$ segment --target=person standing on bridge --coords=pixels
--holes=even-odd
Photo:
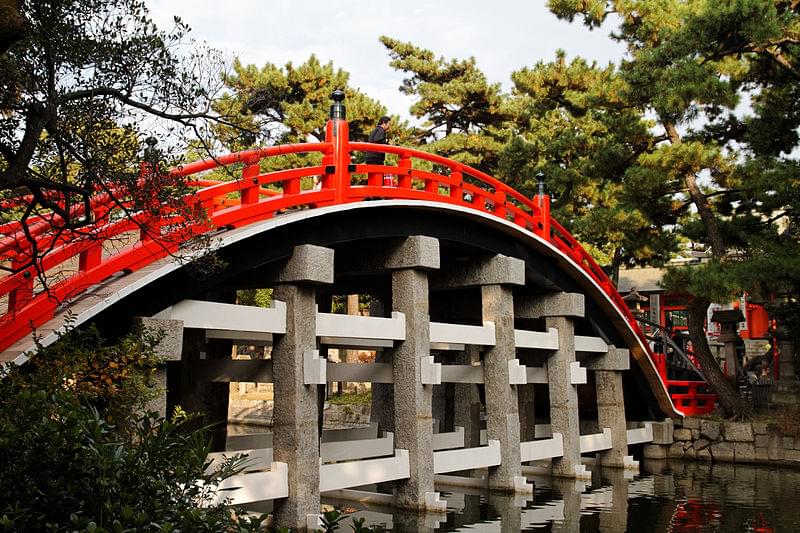
[[[390,128],[391,122],[391,118],[387,116],[381,116],[374,130],[373,129],[368,138],[368,142],[378,144],[388,144],[387,136],[387,132]],[[381,152],[366,151],[365,156],[365,163],[372,164],[383,165],[385,162],[385,153]],[[393,177],[390,174],[384,175],[384,186],[394,186]]]

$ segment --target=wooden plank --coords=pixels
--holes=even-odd
[[[478,447],[434,452],[433,463],[434,473],[436,474],[480,468],[485,468],[501,464],[500,442],[493,439],[488,441],[488,445]]]
[[[396,449],[394,457],[379,459],[374,459],[322,465],[320,469],[320,492],[356,487],[370,484],[401,479],[407,479],[410,475],[408,450]]]

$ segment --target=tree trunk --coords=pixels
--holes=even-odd
[[[725,257],[726,251],[720,230],[707,198],[698,185],[694,173],[687,173],[684,177],[684,183],[703,223],[711,246],[713,257],[721,260]],[[679,145],[682,141],[681,137],[674,124],[668,122],[664,124],[670,143],[674,145]]]
[[[726,417],[740,418],[744,416],[752,416],[752,410],[749,404],[742,399],[734,385],[725,377],[710,350],[704,328],[707,309],[711,302],[708,298],[692,297],[687,307],[688,315],[688,326],[690,338],[693,344],[695,354],[700,364],[702,373],[707,383],[716,394]]]

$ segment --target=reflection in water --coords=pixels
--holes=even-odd
[[[353,516],[365,518],[365,526],[376,525],[388,531],[426,532],[442,531],[497,532],[537,531],[566,532],[683,531],[714,532],[754,531],[759,533],[800,531],[800,471],[744,465],[652,461],[643,463],[641,475],[631,479],[629,473],[614,469],[596,469],[590,484],[563,479],[536,477],[528,479],[536,486],[532,500],[507,495],[476,492],[452,492],[450,488],[438,487],[448,504],[448,515],[416,515],[368,505],[347,503],[357,511]],[[340,530],[351,531],[348,521]]]

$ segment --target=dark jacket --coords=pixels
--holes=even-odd
[[[368,142],[379,144],[388,144],[386,135],[386,131],[383,127],[379,125],[369,134]],[[385,154],[381,152],[368,152],[365,153],[365,162],[368,164],[384,164],[385,158]]]

